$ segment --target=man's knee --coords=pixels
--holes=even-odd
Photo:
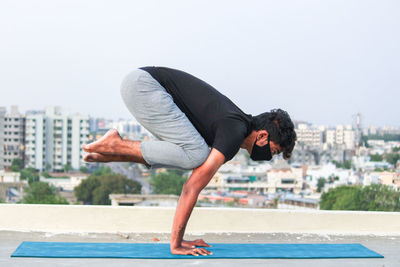
[[[138,69],[136,69],[125,76],[121,84],[120,89],[120,93],[123,99],[132,101],[132,99],[135,90],[138,85],[138,81],[140,76],[143,72],[142,70]]]
[[[187,162],[184,163],[185,167],[183,168],[188,169],[193,169],[203,164],[206,160],[209,154],[209,150],[208,146],[203,146],[193,151],[188,155],[188,159]]]

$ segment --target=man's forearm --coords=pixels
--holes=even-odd
[[[192,211],[196,203],[198,196],[199,192],[196,190],[191,190],[184,186],[180,197],[178,203],[174,218],[172,231],[171,234],[171,242],[170,246],[173,248],[180,247],[182,242],[186,226]]]
[[[171,235],[171,245],[170,243],[171,250],[180,247],[182,242],[186,226],[192,211],[196,203],[199,194],[203,188],[207,185],[218,169],[224,162],[225,158],[223,154],[214,148],[212,148],[208,158],[202,165],[194,169],[191,176],[189,178],[185,183],[182,189],[182,191],[177,207],[174,218],[172,230]]]

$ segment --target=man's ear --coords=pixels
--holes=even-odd
[[[264,146],[268,144],[268,135],[269,135],[267,131],[265,130],[259,130],[257,134],[256,140],[257,140],[256,144],[259,146]]]

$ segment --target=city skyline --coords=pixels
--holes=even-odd
[[[400,35],[395,34],[400,27],[399,9],[400,5],[397,1],[362,1],[329,2],[325,1],[275,2],[256,1],[249,3],[226,1],[211,2],[163,1],[129,2],[85,1],[56,2],[41,0],[34,3],[27,1],[7,1],[0,4],[0,32],[2,39],[0,45],[1,97],[0,106],[19,105],[22,111],[56,105],[66,107],[95,117],[118,118],[131,118],[120,96],[119,87],[124,76],[137,67],[151,65],[172,67],[186,71],[202,79],[227,96],[246,113],[255,115],[278,107],[288,111],[294,120],[331,125],[351,123],[351,116],[356,113],[364,114],[364,125],[400,125],[396,109],[400,95],[399,63],[400,59]]]
[[[120,117],[112,118],[104,116],[94,116],[91,114],[86,113],[76,110],[69,109],[63,106],[57,105],[49,105],[41,108],[33,109],[25,109],[17,104],[12,104],[10,105],[0,105],[0,107],[4,107],[7,113],[10,112],[12,106],[16,107],[19,113],[27,115],[27,112],[41,112],[45,113],[47,108],[59,107],[63,114],[68,114],[72,115],[73,114],[88,115],[90,118],[97,119],[111,120],[116,122],[119,121],[137,121],[133,116],[124,117]],[[347,121],[340,122],[336,124],[319,123],[315,123],[311,121],[307,120],[297,120],[293,117],[293,122],[301,124],[306,123],[316,127],[323,126],[329,128],[334,128],[339,125],[347,126],[350,125],[354,126],[353,116],[358,114],[351,114],[347,120]],[[391,128],[395,128],[400,127],[400,123],[391,125],[382,125],[368,124],[370,125],[365,124],[363,114],[359,114],[361,115],[362,122],[361,127],[364,129],[371,127],[384,128],[388,127]]]

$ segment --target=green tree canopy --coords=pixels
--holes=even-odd
[[[376,211],[400,211],[400,192],[395,191],[394,189],[386,185],[378,184],[374,184],[372,185],[363,187],[358,185],[356,186],[349,186],[345,185],[330,189],[321,195],[320,204],[320,209],[325,210],[353,210]]]
[[[337,161],[333,160],[332,163],[334,163],[336,166],[338,168],[351,169],[352,165],[350,160],[345,161],[342,163],[341,163]]]
[[[376,154],[371,154],[370,156],[370,160],[372,161],[379,162],[383,160],[383,159],[382,155]]]
[[[387,162],[393,165],[395,165],[396,164],[399,159],[400,161],[400,154],[396,153],[389,153],[385,155],[385,158]]]
[[[45,168],[46,172],[50,171],[51,169],[52,168],[50,163],[46,163],[46,167]]]
[[[33,204],[68,204],[67,200],[59,195],[56,188],[44,182],[34,182],[29,185],[29,186],[25,191],[25,195],[22,201],[22,203]]]
[[[63,171],[68,173],[68,172],[72,170],[72,168],[71,164],[65,164],[63,167]]]
[[[29,167],[30,168],[26,168],[20,171],[20,179],[23,180],[28,180],[28,183],[31,184],[31,183],[39,181],[39,175],[37,171],[33,168]]]
[[[96,170],[91,174],[94,176],[100,176],[104,174],[114,174],[114,173],[110,167],[104,167],[104,166]]]
[[[82,181],[80,185],[74,188],[75,194],[78,200],[82,201],[86,204],[105,205],[110,205],[111,203],[109,196],[111,194],[140,194],[141,190],[141,185],[139,182],[128,179],[125,175],[116,174],[112,173],[106,173],[99,175],[91,175],[86,179]]]
[[[79,172],[85,173],[89,173],[89,168],[85,166],[81,166],[79,170],[81,171]]]
[[[19,158],[14,158],[12,161],[10,168],[10,169],[12,172],[16,172],[20,171],[23,167],[23,163],[21,159]]]
[[[326,181],[326,179],[324,178],[319,178],[317,184],[317,192],[321,192],[321,189],[324,188]]]
[[[178,173],[175,171],[169,170],[166,172],[159,173],[156,175],[152,175],[152,177],[150,183],[152,187],[154,195],[155,194],[169,194],[180,195],[181,193],[182,187],[186,180],[187,179],[182,176],[183,173]]]

